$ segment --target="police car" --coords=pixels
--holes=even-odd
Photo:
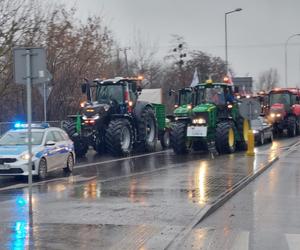
[[[37,176],[41,179],[45,179],[48,172],[58,169],[62,169],[66,172],[72,172],[75,162],[75,155],[73,143],[68,136],[62,129],[51,127],[46,123],[42,124],[32,124],[32,175]],[[28,164],[29,156],[27,143],[28,144],[27,124],[16,123],[14,128],[5,133],[0,139],[0,175],[26,176],[29,174],[28,169]]]

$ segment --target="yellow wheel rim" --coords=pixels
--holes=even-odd
[[[248,141],[248,132],[250,128],[249,121],[246,119],[244,119],[243,122],[243,137],[246,142]]]
[[[232,128],[229,129],[228,142],[230,147],[233,147],[234,145],[235,137],[234,136],[234,132]]]

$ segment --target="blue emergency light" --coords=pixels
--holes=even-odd
[[[51,126],[47,123],[33,123],[32,125],[31,123],[31,128],[35,128],[44,129],[48,128]],[[19,122],[18,122],[14,124],[14,128],[17,129],[23,129],[28,128],[28,124]]]

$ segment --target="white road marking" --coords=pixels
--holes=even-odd
[[[249,248],[249,232],[247,231],[241,231],[243,232],[239,232],[234,240],[233,245],[231,249],[232,250],[248,250]]]
[[[300,234],[287,234],[285,235],[287,240],[288,244],[290,250],[299,250],[300,242]]]
[[[164,151],[161,151],[145,154],[133,156],[120,158],[111,160],[95,162],[79,165],[78,165],[74,167],[75,169],[79,168],[90,167],[88,166],[100,165],[115,162],[127,160],[131,159],[140,158],[147,156],[155,155],[158,154],[162,154],[168,151],[166,150],[162,150]]]

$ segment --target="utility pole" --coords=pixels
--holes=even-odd
[[[123,48],[119,48],[121,49],[119,50],[124,52],[125,61],[126,69],[127,77],[129,77],[129,71],[128,58],[127,51],[132,49],[129,47],[125,47]]]

